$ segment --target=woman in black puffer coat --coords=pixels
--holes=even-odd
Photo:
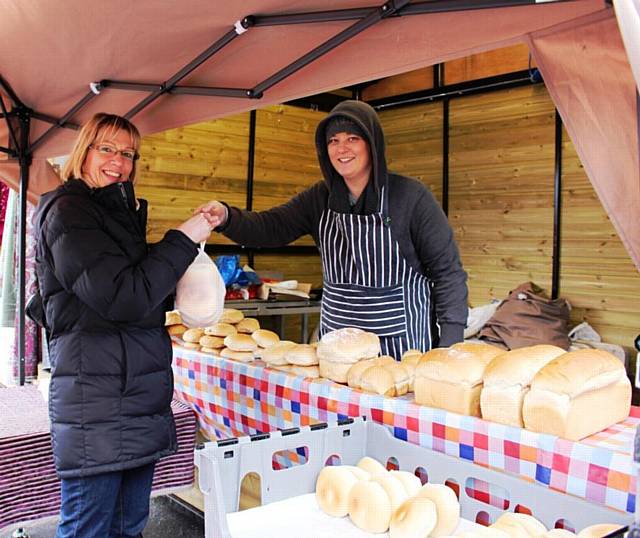
[[[173,390],[171,342],[164,327],[165,311],[173,307],[168,302],[176,284],[197,254],[197,243],[206,239],[212,230],[206,216],[199,214],[167,233],[159,243],[151,246],[146,243],[146,201],[135,199],[133,183],[141,135],[129,121],[116,115],[97,114],[83,127],[63,172],[64,184],[41,198],[36,215],[37,244],[36,267],[44,308],[44,321],[50,336],[51,377],[49,403],[53,449],[57,472],[62,480],[62,505],[57,537],[139,536],[148,518],[149,497],[155,461],[176,451],[176,433],[170,406]]]

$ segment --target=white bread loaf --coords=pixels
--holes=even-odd
[[[367,332],[360,329],[349,327],[328,332],[322,336],[317,348],[318,357],[332,362],[350,363],[354,363],[362,359],[375,357],[380,354],[380,344],[378,336],[373,333]]]
[[[523,427],[522,412],[522,406],[525,394],[529,391],[531,382],[538,371],[553,359],[566,352],[562,348],[551,345],[536,345],[517,349],[499,355],[491,361],[485,370],[483,378],[483,386],[480,399],[482,417],[487,420],[503,424]]]
[[[393,397],[395,394],[395,383],[393,375],[389,369],[383,366],[372,366],[364,371],[361,377],[361,390],[385,396],[389,396]]]
[[[497,356],[504,353],[503,349],[487,344],[461,343],[446,349],[437,348],[424,354],[416,368],[414,384],[415,400],[418,404],[439,408],[465,415],[480,416],[480,395],[485,367]]]
[[[334,382],[346,384],[348,377],[348,373],[352,365],[352,363],[333,362],[319,357],[319,369],[321,377],[332,380]]]
[[[631,402],[631,386],[623,365],[614,355],[602,350],[584,349],[563,354],[550,362],[537,373],[532,382],[530,391],[525,396],[523,406],[523,417],[525,428],[533,431],[552,434],[571,440],[578,440],[593,434],[623,420],[628,416]]]
[[[347,376],[347,383],[349,387],[357,389],[361,389],[361,384],[362,374],[369,368],[377,364],[376,359],[365,359],[357,362],[350,366]]]

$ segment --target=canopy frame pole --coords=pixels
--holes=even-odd
[[[557,108],[555,114],[555,140],[554,163],[554,186],[553,209],[553,238],[552,261],[552,282],[551,299],[558,299],[560,295],[560,273],[561,267],[560,263],[561,251],[561,227],[562,205],[562,157],[563,135],[563,123]]]

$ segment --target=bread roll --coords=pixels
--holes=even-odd
[[[409,472],[405,471],[400,471],[392,470],[388,471],[391,475],[402,483],[406,491],[408,496],[410,497],[418,493],[422,486],[420,479],[415,475]]]
[[[184,325],[180,324],[176,325],[172,325],[167,327],[167,331],[170,336],[174,336],[181,337],[188,329],[189,328]]]
[[[261,358],[265,363],[271,366],[278,366],[287,365],[288,363],[285,357],[286,352],[293,347],[298,345],[290,341],[281,341],[276,344],[266,348],[262,351]]]
[[[292,347],[285,352],[285,358],[289,364],[303,366],[312,366],[318,364],[318,359],[316,353],[316,348],[307,344],[297,344],[296,346]]]
[[[347,378],[347,383],[349,387],[357,389],[361,389],[361,377],[365,370],[377,364],[375,359],[367,359],[365,360],[361,360],[351,365],[348,371]]]
[[[182,340],[187,343],[199,343],[200,338],[204,335],[203,329],[197,328],[192,328],[194,329],[189,329],[184,332],[182,336]]]
[[[388,495],[391,505],[391,510],[392,514],[396,511],[399,506],[409,497],[403,484],[403,483],[388,472],[380,473],[371,476],[369,480],[380,484]]]
[[[487,420],[504,424],[523,427],[522,412],[522,406],[525,394],[529,391],[531,382],[539,370],[553,359],[566,352],[562,348],[551,345],[536,345],[517,349],[499,355],[491,361],[485,370],[480,400],[482,417]]]
[[[240,310],[234,309],[228,309],[224,308],[220,318],[217,322],[221,323],[236,324],[240,322],[244,319],[244,314]]]
[[[256,350],[258,346],[254,339],[250,336],[246,334],[236,333],[237,334],[232,334],[224,338],[224,345],[229,348],[235,351],[252,352]]]
[[[275,332],[268,330],[262,329],[258,329],[251,334],[252,337],[260,347],[268,348],[280,342],[280,338]]]
[[[359,480],[351,471],[344,466],[326,466],[320,471],[316,484],[315,495],[319,506],[322,511],[327,514],[334,517],[343,517],[347,515],[349,511],[349,495],[351,490]]]
[[[218,322],[204,329],[204,334],[216,336],[221,337],[225,337],[237,333],[235,326],[227,323]]]
[[[500,525],[504,523],[514,524],[519,526],[524,529],[528,536],[539,536],[547,532],[546,527],[541,522],[531,515],[521,513],[505,512],[496,520],[495,524]]]
[[[578,440],[593,434],[623,420],[628,416],[631,402],[631,386],[623,365],[615,356],[605,351],[592,349],[584,349],[563,354],[550,362],[537,373],[532,382],[530,391],[525,395],[523,407],[523,417],[525,428],[533,431],[552,434],[571,440]]]
[[[329,332],[323,335],[318,345],[317,351],[318,357],[332,362],[353,363],[365,358],[371,358],[380,354],[380,344],[378,336],[373,333],[368,332],[355,328],[344,328]]]
[[[286,372],[294,375],[306,378],[310,378],[315,379],[320,377],[319,367],[315,365],[306,366],[302,366],[290,364],[275,366],[274,368],[278,370]]]
[[[211,348],[202,346],[200,349],[201,352],[209,354],[216,356],[220,356],[221,350],[222,349],[216,348]]]
[[[409,391],[410,380],[410,376],[409,372],[405,366],[398,362],[383,366],[388,371],[390,372],[393,378],[395,390],[394,396],[401,396],[405,394]]]
[[[246,317],[236,324],[236,330],[241,333],[246,334],[251,334],[256,331],[260,329],[260,326],[258,320],[254,318],[246,318]]]
[[[182,324],[182,319],[180,314],[178,310],[172,310],[174,311],[169,311],[165,313],[165,326],[178,325]]]
[[[321,377],[340,383],[346,383],[347,381],[348,371],[353,364],[349,363],[331,362],[325,359],[319,358],[319,369]]]
[[[395,383],[393,375],[388,369],[383,366],[373,366],[365,370],[361,377],[361,390],[385,396],[395,396]]]
[[[407,499],[395,510],[391,518],[389,528],[389,538],[425,538],[430,536],[434,536],[432,532],[437,523],[437,513],[435,503],[429,499],[419,496],[415,496]]]
[[[456,413],[480,417],[480,395],[484,372],[489,362],[498,355],[504,353],[503,349],[486,344],[472,344],[460,343],[445,349],[435,349],[428,352],[423,355],[416,369],[414,385],[415,398],[416,404],[445,409]]]
[[[403,353],[401,358],[401,362],[407,362],[411,363],[413,362],[416,366],[423,354],[423,352],[417,349],[409,349]]]
[[[208,335],[203,335],[199,340],[199,344],[204,347],[216,349],[220,349],[225,347],[224,338]]]
[[[249,351],[236,351],[226,347],[221,350],[220,355],[221,357],[229,359],[240,362],[248,363],[254,360],[253,352]]]
[[[577,538],[601,538],[608,535],[621,528],[623,526],[619,524],[597,524],[585,528],[578,533]]]
[[[199,343],[195,342],[188,342],[182,341],[181,344],[184,348],[194,350],[198,350],[201,348],[200,347]]]
[[[551,529],[544,534],[541,538],[576,538],[576,534],[567,530],[563,529]]]
[[[434,528],[431,532],[430,536],[435,537],[445,536],[452,533],[458,526],[460,519],[460,505],[456,496],[452,489],[443,484],[433,484],[427,483],[418,491],[417,496],[423,497],[434,502],[436,506],[437,516],[437,522]]]
[[[359,481],[350,489],[348,504],[349,508],[348,511],[351,521],[359,528],[367,532],[374,533],[382,533],[388,530],[392,513],[391,508],[391,502],[388,495],[382,485],[378,483],[370,481]]]
[[[363,470],[373,476],[377,474],[383,473],[387,472],[386,468],[379,462],[373,458],[366,456],[361,458],[357,464],[357,467]]]

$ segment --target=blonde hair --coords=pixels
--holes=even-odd
[[[90,145],[96,142],[102,141],[115,135],[116,132],[122,130],[128,133],[131,139],[133,145],[133,149],[138,152],[141,138],[138,129],[127,119],[117,115],[104,113],[96,113],[88,122],[84,124],[80,131],[69,157],[62,170],[62,180],[66,181],[72,178],[82,179],[82,167],[86,158]],[[133,183],[135,183],[136,163],[134,159],[129,179]]]

